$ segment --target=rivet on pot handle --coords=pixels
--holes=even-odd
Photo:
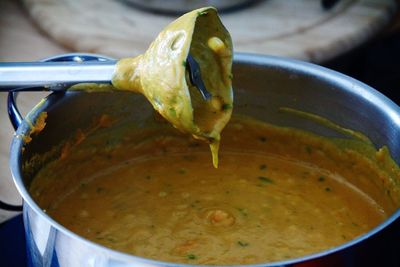
[[[70,54],[65,54],[56,56],[42,60],[44,62],[54,62],[73,61],[77,62],[88,61],[107,61],[112,59],[104,56],[92,54],[87,54],[74,53]],[[17,107],[16,100],[18,92],[9,92],[7,100],[7,106],[9,118],[12,125],[16,131],[24,119],[23,118]],[[12,205],[4,202],[0,200],[0,209],[11,211],[22,211],[22,205]]]

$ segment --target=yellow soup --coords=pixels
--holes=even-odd
[[[31,186],[31,193],[40,206],[53,218],[71,230],[88,239],[114,249],[139,256],[163,261],[196,264],[248,264],[283,260],[321,251],[351,240],[378,225],[399,207],[399,201],[394,196],[399,194],[393,178],[398,178],[398,167],[384,156],[385,150],[376,151],[364,143],[346,141],[346,144],[294,129],[281,128],[249,119],[235,118],[227,125],[222,145],[220,166],[217,170],[209,163],[206,145],[183,135],[162,122],[151,124],[141,130],[120,132],[110,139],[107,131],[88,135],[77,144],[68,146],[68,151],[63,150],[62,157],[50,163],[38,172]]]

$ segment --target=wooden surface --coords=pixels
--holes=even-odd
[[[335,57],[367,40],[386,24],[395,11],[395,0],[342,0],[333,8],[327,11],[322,9],[319,0],[265,0],[236,12],[222,14],[222,20],[225,25],[232,35],[235,51],[260,53],[291,57],[319,63]],[[95,52],[119,58],[137,55],[143,53],[162,28],[175,18],[171,16],[155,14],[139,10],[127,5],[123,0],[51,0],[23,0],[32,17],[40,28],[61,44],[74,50]]]
[[[29,7],[29,12],[17,0],[0,0],[0,61],[23,61],[36,60],[57,54],[76,51],[83,52],[97,52],[117,57],[134,55],[143,51],[164,25],[171,21],[171,17],[155,17],[146,13],[139,15],[116,0],[78,1],[64,0],[66,7],[62,8],[60,0],[25,0],[25,4]],[[392,0],[368,0],[350,1],[342,0],[340,5],[325,14],[320,10],[318,0],[267,0],[263,4],[235,13],[224,15],[223,19],[236,41],[236,51],[247,51],[290,56],[317,61],[335,56],[368,39],[387,22],[394,7]],[[6,93],[0,93],[0,199],[15,204],[21,203],[21,199],[14,186],[8,166],[9,146],[14,131],[8,119],[6,108]],[[19,98],[19,105],[24,113],[29,110],[43,97],[43,93],[23,93]],[[276,9],[283,2],[293,4],[288,11]],[[0,211],[0,222],[15,214]],[[336,37],[335,42],[328,41],[331,35]],[[284,29],[280,34],[276,33],[278,28]],[[89,3],[93,3],[96,7],[90,8]],[[258,13],[258,23],[254,21]],[[262,7],[265,13],[259,14]],[[141,17],[146,23],[140,22]],[[310,10],[303,10],[306,6]],[[29,13],[35,18],[30,18]],[[298,21],[294,21],[295,16]]]

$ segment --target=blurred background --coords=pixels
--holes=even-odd
[[[0,0],[0,61],[34,61],[58,54],[73,52],[85,52],[102,54],[117,58],[135,56],[145,51],[160,30],[180,14],[191,9],[206,5],[213,5],[219,7],[223,22],[232,35],[235,52],[247,52],[289,57],[312,62],[337,70],[362,81],[380,91],[400,105],[400,26],[399,3],[395,0],[262,0],[255,1],[243,0],[217,0],[211,1],[177,0],[160,1],[154,0],[80,0]],[[14,131],[8,119],[6,107],[6,93],[0,93],[0,200],[19,205],[21,200],[13,184],[8,165],[9,145]],[[24,93],[19,98],[19,104],[23,112],[30,110],[44,95],[43,93]],[[0,223],[16,214],[0,211]]]

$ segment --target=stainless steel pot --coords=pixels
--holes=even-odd
[[[234,63],[235,112],[247,114],[275,124],[302,128],[322,135],[341,136],[336,132],[302,118],[279,112],[279,107],[290,107],[320,115],[327,118],[344,127],[365,133],[376,146],[388,145],[395,161],[400,162],[400,108],[390,100],[375,90],[349,77],[313,64],[287,59],[266,56],[236,53]],[[9,96],[9,112],[14,125],[19,126],[12,141],[10,160],[10,165],[15,183],[24,200],[23,214],[25,226],[29,266],[188,266],[155,261],[124,254],[104,247],[87,240],[73,233],[49,217],[33,200],[28,190],[34,171],[28,172],[24,171],[22,166],[34,155],[44,153],[74,133],[77,128],[87,125],[96,117],[105,112],[110,112],[117,116],[122,114],[127,121],[140,121],[151,114],[151,108],[142,96],[129,93],[95,93],[68,92],[61,94],[50,94],[44,102],[29,113],[23,121],[17,113],[14,95]],[[400,243],[400,208],[380,225],[354,240],[329,250],[297,259],[253,266],[400,266],[400,257],[398,251]],[[23,148],[24,144],[19,136],[29,133],[28,120],[33,121],[41,111],[47,111],[49,115],[45,129]],[[98,56],[82,55],[64,55],[50,60],[97,60]]]

